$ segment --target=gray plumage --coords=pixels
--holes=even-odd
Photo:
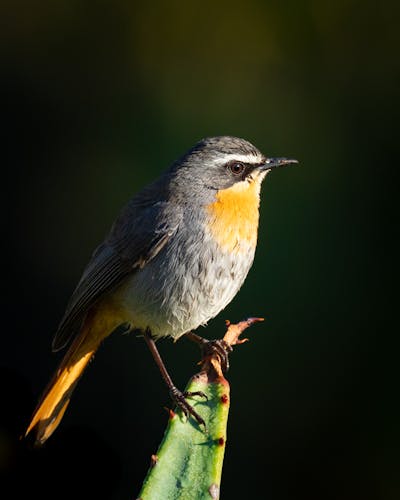
[[[193,416],[199,424],[205,424],[204,420],[185,399],[185,395],[175,387],[157,351],[155,340],[170,335],[174,340],[205,323],[220,312],[234,297],[243,283],[253,261],[257,238],[260,190],[263,179],[272,168],[294,162],[283,158],[267,159],[248,141],[231,137],[206,138],[198,143],[151,184],[131,199],[116,220],[104,242],[96,249],[71,297],[53,342],[53,349],[57,351],[73,340],[41,398],[24,435],[34,434],[36,444],[43,444],[58,426],[70,400],[74,389],[85,368],[103,340],[114,331],[122,327],[141,331],[168,387],[173,400],[186,416]],[[227,369],[227,360],[220,367]],[[208,344],[217,349],[215,341]],[[224,347],[219,344],[219,356]]]
[[[148,318],[159,318],[151,325],[154,336],[172,335],[176,338],[191,329],[203,324],[218,313],[233,297],[242,283],[253,260],[255,250],[249,249],[247,259],[239,264],[230,256],[221,256],[222,261],[215,261],[216,245],[198,222],[199,210],[214,200],[217,191],[233,185],[237,180],[226,175],[225,169],[216,164],[227,156],[248,157],[254,165],[261,164],[266,158],[249,142],[238,138],[223,136],[203,139],[176,162],[158,179],[133,197],[116,220],[107,238],[95,251],[70,299],[52,344],[53,350],[60,350],[79,332],[87,312],[99,299],[112,290],[126,290],[127,286],[131,295],[129,306],[133,313],[133,327],[141,329]],[[154,282],[156,274],[159,285],[154,289]],[[198,280],[201,274],[202,278],[201,287]],[[208,311],[199,315],[196,311]],[[171,328],[162,328],[167,323]]]

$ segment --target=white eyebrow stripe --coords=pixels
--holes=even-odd
[[[261,155],[247,154],[249,155],[231,154],[227,154],[222,157],[217,158],[213,160],[214,165],[219,165],[224,164],[232,160],[234,160],[248,164],[258,164],[263,163],[264,159]]]

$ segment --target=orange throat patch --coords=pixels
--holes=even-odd
[[[236,184],[231,187],[217,192],[216,201],[207,206],[209,217],[207,225],[216,241],[224,251],[238,253],[243,253],[255,248],[257,242],[257,238],[259,215],[260,188],[261,183],[256,180],[251,182],[243,181]]]

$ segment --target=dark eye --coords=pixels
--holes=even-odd
[[[244,172],[245,168],[245,166],[243,163],[239,162],[231,162],[228,167],[231,172],[235,175],[240,175]]]

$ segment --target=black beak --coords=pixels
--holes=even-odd
[[[274,168],[292,164],[298,164],[298,162],[296,159],[280,158],[267,158],[265,162],[261,167],[262,170],[270,170]]]

